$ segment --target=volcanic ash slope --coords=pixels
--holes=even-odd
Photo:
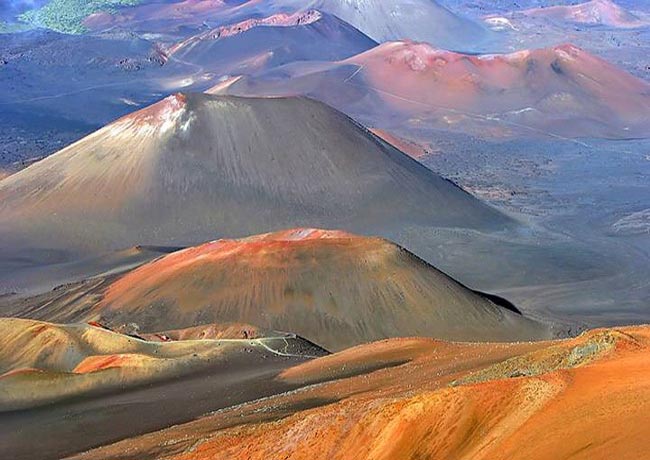
[[[416,225],[494,230],[510,226],[511,220],[387,144],[344,115],[324,104],[303,98],[243,98],[193,94],[175,94],[147,108],[120,119],[59,152],[1,181],[0,189],[0,245],[93,250],[117,249],[139,244],[171,245],[202,242],[218,236],[242,236],[296,226],[343,228],[363,233],[387,234],[392,229]]]
[[[388,337],[411,336],[427,336],[451,340],[496,341],[530,340],[551,337],[546,327],[504,307],[467,288],[399,246],[380,238],[362,237],[342,232],[311,229],[296,229],[235,240],[219,240],[171,254],[133,270],[105,288],[98,303],[93,309],[76,312],[73,308],[55,320],[95,319],[114,328],[135,322],[143,332],[182,328],[208,323],[240,322],[258,325],[264,328],[294,332],[330,350],[339,350],[357,344]]]
[[[241,95],[307,95],[323,101],[356,118],[361,118],[378,126],[389,126],[401,117],[405,126],[413,119],[424,119],[435,127],[485,135],[487,126],[500,127],[499,131],[510,135],[623,138],[647,136],[647,126],[650,119],[650,85],[602,59],[570,44],[564,44],[549,48],[525,50],[507,54],[463,54],[433,47],[428,44],[408,41],[384,43],[368,51],[339,62],[322,63],[318,66],[304,63],[294,63],[256,75],[234,79],[215,88],[213,92]]]
[[[261,331],[253,326],[228,324],[224,325],[214,324],[152,336],[150,341],[138,336],[120,334],[94,323],[86,324],[81,323],[64,325],[16,318],[0,318],[0,418],[4,412],[48,405],[57,402],[77,400],[81,397],[95,397],[112,393],[126,392],[144,384],[160,383],[201,373],[212,372],[229,373],[232,379],[237,378],[239,370],[244,369],[242,383],[247,370],[259,369],[277,358],[276,371],[288,366],[291,361],[300,362],[327,352],[294,335],[270,331]],[[247,330],[245,336],[238,333]]]
[[[230,74],[245,74],[257,72],[295,61],[324,61],[344,59],[372,48],[378,44],[348,24],[333,16],[313,10],[290,14],[280,13],[261,18],[249,19],[211,29],[189,37],[169,48],[169,55],[177,59],[200,65],[207,69],[212,69],[217,75],[226,76]]]
[[[647,326],[590,331],[572,340],[509,344],[453,344],[423,339],[395,339],[356,347],[288,369],[280,378],[310,386],[299,392],[293,392],[219,412],[179,426],[88,452],[75,458],[87,460],[111,458],[184,460],[221,459],[265,460],[271,458],[341,460],[356,459],[371,460],[384,459],[417,460],[457,459],[461,460],[640,459],[648,452],[650,397],[650,332]],[[325,400],[323,404],[287,415],[282,408],[317,399]]]
[[[611,0],[592,0],[586,2],[573,5],[558,5],[540,8],[535,8],[523,11],[523,15],[546,18],[557,21],[564,21],[592,25],[602,25],[617,28],[635,28],[647,26],[650,24],[631,12],[626,10]]]
[[[340,18],[378,42],[400,39],[410,39],[424,41],[444,48],[471,51],[476,51],[488,46],[489,41],[494,39],[489,31],[471,20],[458,15],[433,0],[398,0],[394,1],[376,0],[320,0],[309,3],[309,7],[327,12]],[[297,0],[273,0],[272,5],[283,9],[287,8],[304,7],[305,2]]]

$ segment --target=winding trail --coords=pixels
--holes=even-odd
[[[253,342],[261,346],[268,351],[278,356],[290,357],[307,358],[313,359],[318,358],[318,356],[305,354],[296,354],[288,353],[289,344],[287,339],[297,339],[297,337],[294,333],[288,336],[268,337],[258,339],[254,339]],[[282,351],[272,348],[265,343],[264,344],[264,340],[277,340],[281,339],[285,343],[284,351]]]

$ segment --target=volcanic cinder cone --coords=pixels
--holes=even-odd
[[[352,345],[382,338],[402,336],[427,336],[452,340],[509,341],[550,337],[546,327],[494,303],[486,297],[467,288],[399,246],[381,238],[363,237],[342,232],[313,229],[296,229],[235,240],[219,240],[171,254],[135,269],[107,287],[98,306],[84,314],[114,327],[131,322],[137,323],[144,332],[188,327],[208,322],[244,322],[270,329],[292,331],[330,350],[339,350]]]
[[[248,19],[201,32],[171,46],[168,51],[170,57],[202,66],[219,76],[243,73],[253,73],[295,61],[324,61],[344,59],[374,47],[378,44],[353,27],[336,17],[319,11],[309,10],[290,14],[280,13],[260,18]]]
[[[439,128],[484,134],[486,127],[497,127],[504,132],[527,136],[606,137],[624,138],[647,135],[647,126],[650,121],[650,84],[571,44],[504,54],[463,54],[433,47],[425,43],[399,41],[386,43],[343,61],[319,64],[295,63],[254,76],[234,79],[214,91],[222,94],[251,95],[306,95],[323,101],[355,117],[371,120],[377,126],[386,126],[401,118],[405,124],[412,119],[422,119]]]
[[[91,250],[117,249],[139,244],[166,245],[196,243],[223,236],[242,236],[295,226],[330,227],[383,234],[385,229],[418,225],[494,230],[511,225],[511,220],[384,142],[342,114],[321,103],[301,98],[255,99],[192,94],[178,94],[117,121],[78,142],[0,182],[0,240],[13,247],[48,247]]]
[[[563,21],[594,25],[603,25],[616,28],[634,28],[647,26],[648,22],[642,20],[638,17],[610,0],[593,0],[573,5],[557,5],[548,7],[525,10],[523,14],[533,17],[542,17],[551,19],[557,21]]]

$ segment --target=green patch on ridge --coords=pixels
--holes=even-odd
[[[91,14],[103,12],[114,14],[121,7],[138,5],[143,0],[52,0],[40,8],[27,11],[19,16],[19,20],[24,23],[36,27],[40,27],[50,29],[59,32],[71,34],[80,34],[88,31],[83,22]]]
[[[13,33],[23,32],[29,30],[33,28],[30,24],[10,22],[0,21],[0,34],[4,34]]]

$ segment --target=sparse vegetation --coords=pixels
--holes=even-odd
[[[42,27],[64,33],[75,34],[83,33],[87,30],[83,23],[86,18],[93,13],[104,12],[113,13],[120,7],[137,5],[142,0],[52,0],[41,8],[28,11],[20,15],[19,18],[23,23],[38,27]]]
[[[16,23],[0,21],[0,34],[11,33],[23,32],[24,31],[29,30],[33,27],[29,24],[21,23]]]

